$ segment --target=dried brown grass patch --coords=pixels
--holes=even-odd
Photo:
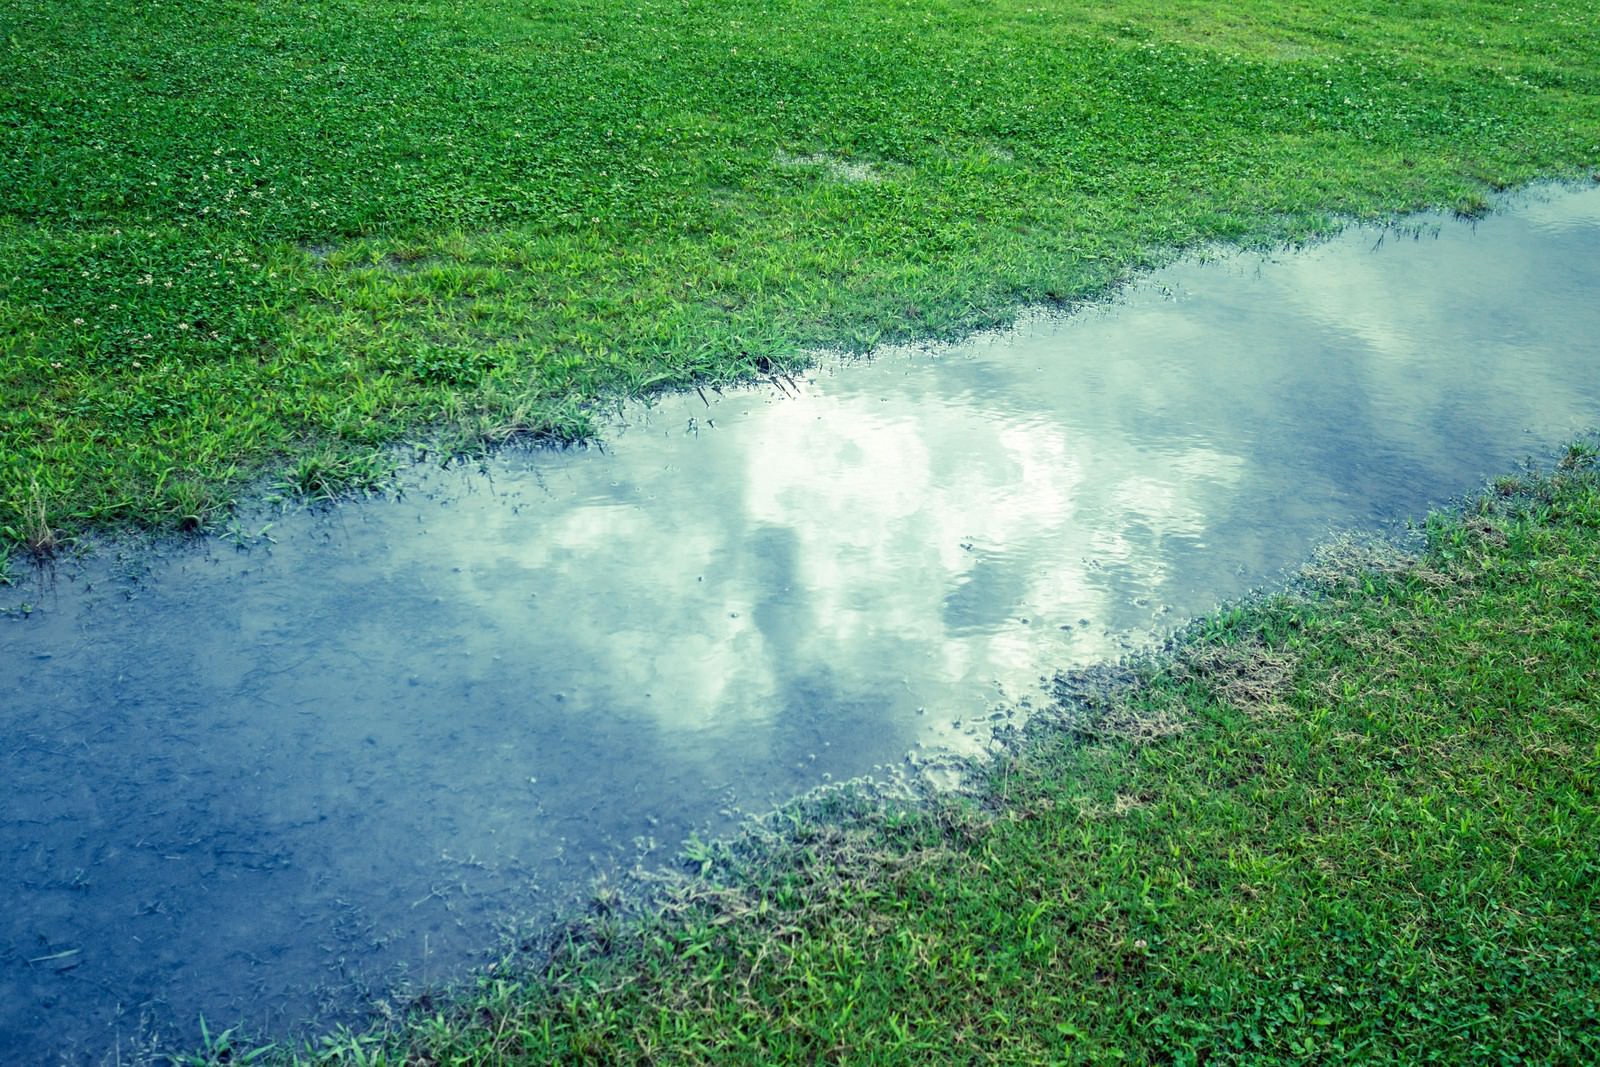
[[[1181,681],[1197,681],[1206,687],[1215,698],[1257,719],[1287,711],[1283,701],[1292,690],[1299,657],[1288,650],[1272,648],[1254,638],[1236,643],[1199,645],[1186,650],[1173,665],[1174,676]]]
[[[1176,695],[1166,690],[1147,686],[1132,669],[1120,666],[1103,665],[1059,672],[1054,680],[1055,714],[1063,728],[1084,737],[1101,740],[1125,740],[1144,743],[1176,735],[1185,730],[1188,718],[1187,710]]]

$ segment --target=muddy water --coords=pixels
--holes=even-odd
[[[3,596],[37,605],[26,619],[0,620],[0,880],[0,1060],[93,1060],[151,1034],[192,1040],[198,1019],[283,1033],[299,1018],[349,1007],[392,980],[437,981],[476,959],[507,914],[539,914],[605,870],[670,858],[685,837],[823,782],[901,766],[910,754],[977,746],[996,701],[1031,696],[1042,670],[1107,658],[1282,573],[1333,528],[1371,528],[1424,510],[1600,421],[1600,190],[1547,192],[1477,226],[1427,219],[1418,232],[1360,230],[1311,251],[1177,266],[1139,284],[1115,305],[936,350],[908,350],[754,391],[627,410],[604,451],[503,456],[483,470],[412,473],[406,497],[282,519],[248,551],[222,540],[122,561],[110,557]]]

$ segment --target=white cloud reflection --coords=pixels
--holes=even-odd
[[[914,734],[927,728],[908,718],[920,707],[961,714],[981,710],[996,681],[1024,694],[1043,668],[1116,652],[1102,631],[1110,619],[1153,618],[1171,560],[1159,548],[1169,538],[1203,539],[1216,497],[1238,481],[1241,459],[1198,444],[1153,446],[1040,417],[969,393],[950,401],[919,394],[925,380],[895,381],[875,373],[876,390],[855,391],[849,374],[804,399],[762,402],[743,396],[716,412],[719,432],[623,438],[608,457],[580,455],[546,478],[553,495],[536,497],[518,515],[503,497],[455,501],[450,534],[424,542],[423,560],[448,545],[461,600],[493,620],[494,641],[513,640],[532,662],[583,665],[564,697],[601,711],[649,712],[671,731],[746,731],[811,693],[821,702],[842,689],[875,703]],[[652,424],[672,424],[669,404]]]

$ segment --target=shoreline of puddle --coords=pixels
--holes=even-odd
[[[119,664],[122,676],[79,674],[80,694],[112,696],[114,708],[151,713],[143,720],[124,714],[120,727],[126,736],[144,736],[161,714],[185,720],[187,730],[151,736],[152,750],[168,762],[145,782],[149,789],[168,789],[198,812],[220,809],[223,829],[171,814],[181,806],[150,807],[142,828],[168,831],[146,851],[173,857],[156,863],[138,852],[141,847],[113,839],[91,842],[81,827],[105,818],[100,800],[87,800],[72,811],[49,811],[47,788],[33,798],[39,807],[32,814],[69,822],[81,830],[76,845],[57,836],[55,847],[84,862],[35,864],[38,870],[58,869],[57,885],[36,879],[23,895],[51,899],[35,911],[37,924],[54,930],[85,929],[73,910],[71,893],[92,894],[115,865],[143,864],[143,881],[131,880],[153,888],[162,864],[197,860],[211,866],[195,883],[210,894],[252,877],[258,885],[204,917],[227,928],[217,936],[246,941],[257,916],[246,910],[284,882],[309,894],[326,896],[328,872],[338,869],[334,853],[319,845],[314,830],[328,820],[382,800],[385,788],[404,793],[404,779],[323,781],[313,791],[316,802],[293,803],[259,796],[252,806],[230,799],[228,790],[177,785],[183,762],[175,750],[195,755],[207,740],[227,744],[227,730],[251,730],[249,712],[311,716],[281,732],[254,726],[255,745],[283,744],[287,739],[315,750],[320,730],[338,730],[338,724],[303,709],[316,700],[316,686],[297,678],[297,671],[336,674],[366,661],[388,710],[405,706],[412,713],[425,704],[405,705],[405,693],[426,688],[432,696],[457,700],[466,719],[479,700],[502,711],[515,707],[519,688],[493,682],[494,671],[518,670],[519,626],[576,627],[587,612],[607,619],[602,636],[624,635],[624,652],[661,661],[619,683],[618,694],[631,686],[654,701],[650,679],[673,679],[673,686],[655,686],[684,706],[715,685],[719,674],[738,671],[737,656],[704,674],[677,670],[680,662],[714,654],[716,641],[745,642],[744,655],[753,649],[748,638],[752,626],[771,647],[800,650],[806,671],[744,690],[754,695],[733,698],[735,706],[777,696],[786,713],[776,728],[773,713],[749,715],[748,731],[768,730],[778,741],[752,746],[739,730],[723,729],[714,713],[694,719],[681,709],[671,713],[671,737],[661,742],[684,747],[717,745],[717,756],[698,761],[692,751],[681,751],[655,769],[677,774],[634,810],[654,813],[653,820],[616,818],[614,831],[585,837],[573,827],[594,818],[609,801],[606,789],[571,780],[556,770],[556,789],[569,802],[563,813],[547,807],[537,763],[538,745],[518,749],[527,789],[508,810],[496,813],[496,829],[486,836],[459,824],[475,806],[435,783],[427,787],[434,801],[456,800],[455,824],[433,827],[430,846],[459,843],[465,847],[441,850],[437,863],[413,864],[403,883],[417,888],[383,917],[371,905],[349,901],[350,908],[322,906],[317,922],[295,924],[293,913],[275,918],[281,922],[270,948],[294,956],[292,938],[324,939],[332,947],[324,953],[299,954],[278,971],[272,969],[285,956],[250,950],[213,953],[199,974],[177,949],[186,937],[172,936],[165,959],[141,974],[127,964],[119,997],[147,993],[144,1011],[153,1029],[175,1048],[187,1047],[198,1036],[190,1013],[155,987],[196,990],[222,974],[246,973],[257,979],[254,988],[219,1002],[277,1001],[279,1008],[263,1025],[246,1026],[269,1033],[320,1025],[319,1020],[350,1017],[330,1008],[329,997],[305,997],[312,987],[300,986],[298,999],[283,989],[273,992],[272,972],[331,975],[344,1009],[355,1007],[350,994],[366,981],[375,988],[401,974],[397,985],[426,984],[489,960],[485,950],[504,923],[530,914],[552,914],[588,886],[594,874],[669,861],[688,834],[732,832],[745,812],[768,810],[828,781],[906,766],[906,755],[950,753],[953,761],[982,753],[989,734],[986,717],[1031,695],[1041,703],[1040,676],[1051,671],[1118,658],[1160,639],[1219,604],[1280,583],[1306,558],[1311,546],[1339,528],[1373,533],[1421,517],[1427,507],[1454,501],[1531,454],[1546,454],[1600,421],[1592,399],[1568,408],[1589,414],[1582,420],[1557,417],[1518,447],[1483,432],[1474,446],[1481,459],[1477,472],[1435,492],[1407,486],[1394,469],[1405,467],[1405,456],[1392,449],[1387,470],[1381,452],[1341,473],[1356,475],[1380,502],[1363,505],[1364,488],[1335,485],[1339,479],[1320,487],[1325,504],[1343,506],[1345,520],[1316,526],[1316,537],[1290,539],[1304,550],[1286,556],[1284,545],[1238,548],[1239,561],[1225,590],[1213,596],[1190,582],[1188,606],[1162,611],[1181,597],[1150,595],[1138,582],[1113,580],[1106,572],[1138,572],[1140,550],[1164,551],[1180,562],[1205,556],[1218,542],[1265,540],[1251,528],[1267,520],[1261,507],[1217,506],[1227,489],[1251,474],[1227,449],[1179,437],[1147,452],[1154,463],[1137,462],[1143,452],[1120,458],[1130,477],[1117,485],[1097,488],[1085,477],[1070,484],[1074,493],[1099,494],[1093,515],[1121,516],[1120,536],[1095,537],[1092,521],[1070,529],[1086,534],[1069,542],[1079,558],[1068,566],[1054,558],[1032,570],[1022,558],[1061,532],[1059,508],[1070,503],[1058,477],[1075,460],[1083,470],[1094,464],[1083,456],[1098,460],[1103,441],[1088,432],[1025,463],[1029,435],[1062,436],[1060,424],[1027,408],[1027,368],[1011,365],[1016,359],[1043,364],[1074,336],[1098,330],[1115,332],[1123,317],[1180,309],[1218,272],[1259,284],[1262,277],[1299,257],[1327,257],[1359,233],[1398,246],[1395,237],[1416,238],[1412,243],[1459,241],[1461,224],[1435,217],[1380,231],[1358,228],[1302,252],[1234,253],[1202,263],[1187,261],[1138,278],[1108,303],[1090,305],[1065,316],[1049,311],[1026,315],[1015,327],[950,344],[900,346],[868,359],[808,372],[798,383],[806,396],[797,399],[774,392],[729,390],[709,407],[692,392],[630,409],[616,436],[601,447],[560,452],[523,451],[445,470],[425,470],[400,498],[353,501],[325,510],[278,515],[245,511],[247,535],[260,522],[275,521],[270,540],[240,551],[220,538],[135,551],[122,562],[105,557],[57,574],[56,604],[25,620],[0,620],[0,647],[12,642],[21,627],[48,631],[78,653],[95,641],[97,620],[109,616],[122,627],[112,632],[135,634],[141,605],[154,604],[204,627],[203,633],[175,627],[169,637],[209,643],[205,654],[193,653],[188,668],[128,680],[140,668],[132,659]],[[549,593],[514,580],[540,568],[583,567],[578,555],[597,525],[600,533],[619,531],[633,546],[657,545],[641,519],[658,513],[649,511],[652,479],[674,464],[681,469],[694,461],[696,444],[727,433],[746,434],[726,451],[796,457],[795,464],[724,465],[741,478],[743,510],[761,520],[724,536],[722,552],[739,553],[746,580],[732,583],[722,606],[728,621],[715,621],[715,611],[692,616],[700,630],[715,630],[706,640],[669,642],[666,649],[648,649],[644,638],[655,628],[629,621],[641,605],[678,603],[699,595],[707,579],[728,584],[714,572],[720,550],[706,549],[692,555],[695,566],[680,568],[683,583],[665,581],[640,599],[631,589],[600,603],[577,593],[549,610],[507,611],[504,601],[513,592]],[[838,557],[832,562],[802,537],[782,533],[803,528],[802,519],[818,518],[824,531],[860,520],[866,509],[887,500],[905,512],[917,508],[903,484],[811,484],[799,467],[814,462],[837,474],[891,455],[907,470],[919,437],[894,420],[873,414],[875,406],[890,402],[877,393],[893,393],[911,411],[932,405],[946,422],[941,436],[960,442],[941,477],[930,476],[912,488],[938,489],[954,509],[967,494],[985,498],[984,486],[1007,485],[1018,475],[1025,490],[1054,494],[1056,510],[1031,508],[997,489],[988,494],[1010,509],[1005,522],[990,521],[991,506],[966,509],[960,521],[924,537],[897,535],[901,540],[937,543],[938,552],[895,557],[908,583],[942,581],[937,595],[914,597],[916,603],[876,602],[853,594],[827,570],[857,566],[857,574],[869,573],[873,563],[873,537],[818,541]],[[77,1030],[69,1042],[86,1061],[111,1046],[95,1036],[138,1042],[143,1024],[126,1011],[79,1012],[77,1027],[62,1026],[59,999],[27,1001],[27,1011],[19,1013],[18,997],[52,984],[40,980],[38,960],[75,947],[47,933],[44,941],[25,948],[15,926],[0,946],[0,988],[9,994],[11,1017],[0,1019],[0,1032],[14,1033],[11,1021],[30,1026],[12,1051],[23,1056],[62,1051],[43,1043],[64,1030]],[[343,651],[335,663],[310,658],[261,665],[240,662],[242,654],[214,633],[220,624],[237,645],[293,648],[307,654],[306,642],[294,637],[293,613],[322,612],[330,631],[341,612],[328,605],[327,582],[354,581],[370,600],[381,604],[387,597],[405,598],[405,609],[366,627],[372,632]],[[586,745],[566,738],[594,774],[610,769],[606,745],[626,748],[630,732],[650,728],[634,711],[619,713],[585,689],[594,687],[560,658],[591,664],[602,656],[603,640],[571,645],[571,656],[552,653],[548,646],[541,661],[551,663],[538,704],[540,715],[564,717],[574,730],[593,728],[596,718],[612,712],[615,721]],[[828,656],[806,651],[805,628],[819,623],[862,623],[873,611],[887,610],[889,617],[858,632],[841,635],[829,648],[846,649],[854,639],[894,651],[904,659],[901,670],[872,675],[863,671],[855,682],[829,669]],[[1104,367],[1081,367],[1082,377],[1098,381],[1100,394],[1149,400],[1159,379],[1147,361],[1122,359],[1113,374]],[[512,832],[517,816],[534,812],[568,828],[538,839],[561,855],[557,863],[528,859],[522,850],[499,848],[494,835]],[[460,622],[476,609],[504,615],[493,640],[474,633],[461,640],[479,645],[459,655],[428,630],[428,610]],[[446,511],[470,510],[514,543],[487,570],[493,573],[473,574],[496,542],[481,531],[456,531],[462,551],[428,555],[428,545],[451,541]],[[555,530],[564,561],[516,540],[526,522],[539,532],[552,532],[550,515],[539,510],[560,491],[579,502],[580,520]],[[761,415],[797,405],[830,406],[829,419],[852,418],[867,429],[844,441],[821,441],[801,424],[805,420]],[[427,746],[465,745],[496,759],[494,744],[508,744],[491,721],[474,721],[454,735],[436,721],[416,724],[434,731]],[[1586,248],[1600,248],[1592,235],[1600,229],[1600,197],[1573,189],[1539,190],[1517,198],[1555,206],[1583,201],[1595,205],[1578,211],[1590,236]],[[692,494],[672,498],[664,519],[673,524],[664,540],[679,544],[694,541],[697,523],[715,524],[716,509],[694,512],[695,523],[681,521],[675,509],[691,509]],[[328,748],[337,762],[370,753],[379,760],[396,740],[377,728]],[[145,927],[179,904],[126,891],[115,899],[138,909],[126,917],[126,925]],[[58,699],[53,721],[92,753],[91,724],[74,724],[73,698]],[[1003,396],[996,415],[979,404],[956,405],[931,378],[956,376],[966,398]],[[814,612],[796,605],[797,573],[811,576],[809,587],[832,598]],[[397,946],[417,931],[397,931],[405,908],[429,914],[420,944]],[[962,454],[1009,433],[1012,450],[993,449],[974,462],[989,479],[973,476],[973,463],[962,466]],[[235,595],[254,603],[232,616],[218,613],[204,590]],[[217,696],[201,676],[217,667],[237,684],[216,711]],[[615,476],[573,491],[574,467],[606,466]],[[980,646],[984,664],[1001,664],[994,670],[970,670],[948,661],[969,646]],[[257,749],[243,744],[232,751],[232,781],[249,783],[248,760]],[[0,834],[0,854],[9,860],[28,853],[26,834]],[[886,641],[878,631],[897,625],[930,645],[943,643],[935,655],[912,641]],[[1075,596],[1051,598],[1037,591],[1050,578],[1072,577]],[[513,775],[462,788],[493,803],[495,791],[515,783]],[[90,962],[79,955],[57,957],[78,963],[57,975],[68,990]],[[165,704],[156,695],[164,678],[189,691],[183,699]],[[1185,483],[1205,483],[1214,496],[1185,504],[1181,499]],[[825,729],[808,722],[806,709],[831,706],[835,719]],[[863,750],[883,755],[873,766],[846,771],[852,765],[842,751],[858,755]],[[740,775],[727,769],[741,759],[767,759],[766,770]],[[388,849],[404,849],[412,837],[366,823],[389,841]],[[14,679],[0,682],[0,705],[28,690]],[[377,631],[393,628],[409,634],[398,654]],[[807,508],[826,508],[830,493],[843,494],[843,503],[821,516],[805,516]],[[364,968],[352,946],[373,946],[370,956],[387,962]],[[59,665],[56,652],[38,643],[35,664]],[[1132,435],[1112,417],[1099,425],[1111,436]],[[1150,403],[1159,415],[1181,417],[1180,404]],[[800,487],[798,503],[761,486]],[[693,794],[693,817],[666,812]],[[874,687],[904,686],[892,701],[873,696]],[[1293,513],[1310,507],[1285,496],[1272,502]],[[1521,217],[1511,213],[1482,220],[1480,230]],[[1247,327],[1248,316],[1222,317],[1231,332]],[[701,472],[694,488],[709,493],[718,480]],[[229,1016],[205,1012],[214,1032],[226,1027]],[[635,453],[668,461],[627,468]],[[1143,576],[1158,589],[1174,581],[1170,573]],[[1156,372],[1182,376],[1172,359],[1157,362]],[[918,617],[938,614],[939,626],[917,631]],[[362,549],[357,542],[381,526],[382,538]],[[470,683],[464,693],[451,689],[451,672]],[[1422,507],[1406,508],[1398,498],[1421,495]],[[262,597],[262,584],[285,588],[273,599]],[[1443,427],[1464,412],[1433,416]],[[872,717],[893,718],[890,727],[873,728]],[[78,612],[74,625],[63,626],[62,612]],[[416,829],[415,812],[394,816]],[[1207,389],[1189,389],[1189,400],[1205,399]],[[100,925],[109,938],[123,919]],[[360,686],[346,685],[346,699],[358,699]],[[437,934],[454,948],[429,948]],[[772,676],[780,676],[782,656],[774,654]],[[392,882],[390,878],[353,879],[369,885]],[[1410,232],[1439,226],[1440,237]],[[1228,578],[1230,568],[1211,566],[1210,573]],[[146,646],[172,655],[172,649],[158,642]],[[1353,419],[1359,412],[1344,408],[1334,414]],[[1271,370],[1271,360],[1257,360],[1257,370]],[[1084,418],[1098,406],[1075,409]],[[749,595],[749,589],[765,589],[772,595]],[[627,664],[608,665],[627,675]],[[393,509],[406,509],[402,525]],[[12,751],[8,765],[28,746]],[[839,715],[840,705],[859,714]],[[388,770],[408,769],[399,760]],[[937,457],[922,465],[938,469]],[[333,774],[319,762],[319,775]],[[636,791],[647,776],[635,776]],[[1328,405],[1337,406],[1338,396],[1330,395]]]
[[[1039,328],[1060,328],[1082,316],[1117,314],[1132,296],[1171,295],[1158,278],[1180,268],[1210,269],[1233,260],[1259,260],[1263,265],[1311,252],[1360,232],[1374,237],[1373,252],[1389,241],[1423,241],[1447,227],[1475,227],[1545,201],[1592,195],[1600,188],[1600,173],[1589,178],[1547,179],[1494,193],[1486,213],[1467,215],[1441,209],[1406,213],[1381,221],[1336,217],[1338,228],[1303,241],[1257,249],[1217,240],[1186,251],[1153,268],[1142,268],[1111,284],[1104,293],[1059,303],[1022,305],[1005,325],[979,328],[953,338],[931,338],[885,343],[861,354],[828,347],[809,350],[807,361],[747,380],[692,384],[669,392],[595,400],[588,413],[596,418],[594,437],[569,442],[536,434],[488,446],[482,454],[448,455],[427,441],[392,445],[382,485],[374,489],[342,491],[328,499],[304,499],[266,475],[257,487],[244,489],[230,508],[229,521],[192,532],[146,532],[134,528],[92,532],[64,541],[46,557],[13,552],[9,582],[0,581],[0,591],[34,588],[35,598],[0,600],[0,620],[27,621],[60,582],[141,581],[156,567],[178,555],[219,551],[271,550],[280,523],[331,519],[341,509],[400,502],[409,494],[449,493],[453,481],[462,494],[477,492],[476,481],[492,485],[496,463],[537,463],[541,458],[603,454],[622,436],[650,426],[655,409],[669,404],[709,408],[739,398],[798,400],[817,380],[894,359],[938,360],[951,351],[975,345],[1003,345],[1013,334]],[[1553,456],[1559,446],[1546,444],[1541,455],[1522,454],[1526,463]],[[1575,430],[1583,434],[1600,426],[1600,414],[1593,425]],[[1435,505],[1446,506],[1465,494],[1459,493]]]

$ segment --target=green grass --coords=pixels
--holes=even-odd
[[[1545,174],[1575,175],[1600,160],[1600,8],[1591,0],[1533,2],[1186,0],[1182,2],[637,0],[354,0],[308,5],[277,0],[0,0],[0,477],[0,540],[34,547],[120,523],[167,529],[211,526],[253,484],[324,495],[381,483],[393,442],[422,441],[450,453],[526,436],[585,435],[601,399],[759,373],[824,344],[861,350],[888,338],[946,335],[1006,320],[1022,302],[1080,300],[1145,265],[1202,242],[1294,239],[1326,230],[1333,221],[1439,205],[1481,213],[1490,190]]]
[[[610,897],[551,937],[548,957],[512,959],[452,1000],[431,1002],[388,1031],[335,1037],[295,1062],[328,1064],[743,1063],[805,1062],[1592,1063],[1600,1057],[1600,475],[1593,447],[1576,446],[1552,475],[1506,479],[1462,513],[1429,519],[1427,552],[1414,559],[1384,552],[1322,566],[1315,586],[1222,612],[1135,668],[1058,678],[1062,703],[985,774],[971,794],[905,806],[838,792],[790,808],[763,833],[685,855],[699,874],[662,896],[660,912],[623,914]]]

